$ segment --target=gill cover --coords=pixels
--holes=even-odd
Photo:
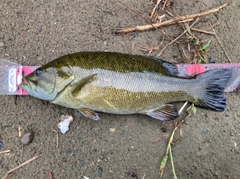
[[[37,69],[30,74],[28,76],[24,77],[24,82],[19,85],[30,95],[43,100],[53,100],[57,95],[60,92],[69,84],[74,80],[74,76],[70,74],[69,70],[65,71],[63,71],[63,69],[58,70],[58,69],[51,67],[44,68],[44,66]]]

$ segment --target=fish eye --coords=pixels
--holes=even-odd
[[[42,72],[39,68],[37,71],[36,69],[36,75],[38,76],[42,74]]]

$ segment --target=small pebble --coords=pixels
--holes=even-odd
[[[0,42],[0,47],[3,47],[4,45],[4,43],[2,42]]]
[[[42,56],[38,56],[37,59],[38,61],[42,61],[43,59],[43,57]]]
[[[103,169],[100,167],[98,169],[97,176],[98,178],[102,178]]]
[[[33,141],[34,135],[34,133],[31,129],[29,132],[25,133],[22,137],[21,141],[23,145],[27,145],[31,143]]]
[[[7,121],[5,121],[1,123],[2,127],[11,127],[11,124],[6,122]]]
[[[27,58],[25,56],[21,56],[20,58],[19,56],[19,60],[20,62],[25,60]]]
[[[0,148],[4,148],[4,146],[3,142],[0,141]]]
[[[110,132],[114,133],[116,129],[114,128],[110,128]]]
[[[215,63],[216,61],[211,57],[207,60],[209,60],[209,63]]]

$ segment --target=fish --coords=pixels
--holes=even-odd
[[[224,111],[226,104],[226,99],[224,95],[224,89],[232,74],[231,69],[214,69],[201,74],[186,78],[178,76],[178,67],[174,64],[154,57],[119,53],[115,52],[78,52],[60,57],[40,67],[25,77],[23,81],[20,85],[29,95],[56,104],[69,108],[76,109],[85,117],[95,120],[100,120],[99,113],[122,114],[143,114],[159,120],[166,121],[176,119],[179,115],[176,107],[173,102],[188,101],[198,106],[210,109],[219,112]]]

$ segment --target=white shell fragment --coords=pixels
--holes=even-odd
[[[61,118],[62,121],[58,124],[58,128],[60,129],[61,133],[65,134],[69,129],[69,124],[73,121],[73,117],[68,115],[64,116],[66,115],[62,115]]]
[[[114,128],[110,128],[110,132],[114,133],[116,129]]]

